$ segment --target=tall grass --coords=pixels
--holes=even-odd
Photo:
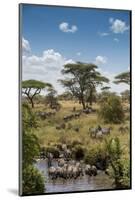
[[[79,143],[89,151],[92,147],[96,149],[104,144],[104,137],[102,140],[96,139],[91,138],[89,134],[89,128],[96,127],[99,125],[102,127],[107,127],[111,126],[112,128],[111,134],[109,136],[105,136],[106,140],[117,136],[120,140],[122,148],[124,155],[128,157],[129,155],[129,150],[130,136],[129,131],[123,134],[120,133],[118,129],[122,125],[120,124],[115,124],[117,125],[111,124],[104,124],[104,122],[99,119],[98,118],[96,113],[89,114],[87,115],[83,113],[78,119],[73,119],[65,123],[67,128],[63,129],[57,131],[56,126],[64,122],[63,119],[64,115],[72,114],[73,107],[76,107],[76,111],[82,109],[80,104],[76,103],[72,101],[60,101],[61,107],[60,111],[56,112],[56,115],[44,120],[38,119],[39,127],[35,130],[35,134],[38,136],[41,146],[56,145],[59,143],[65,143],[70,146],[71,146],[75,143]],[[34,112],[39,111],[52,111],[44,105],[39,104],[36,106],[35,104]],[[124,126],[127,125],[129,126],[129,120],[125,121]],[[98,105],[96,103],[93,107],[93,108],[98,109]],[[80,128],[78,132],[75,131],[74,127],[76,127]]]

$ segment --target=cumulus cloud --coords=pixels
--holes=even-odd
[[[100,65],[108,63],[107,62],[107,58],[103,56],[97,56],[95,59],[95,64]]]
[[[59,28],[62,32],[69,33],[67,32],[74,33],[78,30],[78,29],[76,25],[74,25],[68,26],[70,25],[66,22],[62,22],[59,26]]]
[[[63,78],[61,72],[62,69],[64,64],[71,63],[75,63],[72,59],[68,59],[63,56],[58,52],[53,49],[44,50],[41,56],[33,55],[32,53],[26,55],[26,54],[22,56],[22,78],[23,80],[34,79],[39,80],[53,84],[53,85],[60,94],[63,90],[61,86],[57,81],[58,79]]]
[[[113,23],[114,19],[113,18],[109,18],[109,22],[112,23]]]
[[[111,23],[110,29],[113,33],[117,33],[115,34],[121,33],[121,34],[128,30],[129,30],[129,26],[126,25],[126,22],[119,19],[115,19],[115,20],[112,18],[109,19],[110,25]]]
[[[76,55],[79,56],[81,55],[81,52],[77,52]]]
[[[98,32],[98,34],[102,37],[108,36],[110,34],[107,32]]]
[[[125,90],[130,88],[129,87],[129,86],[123,83],[119,84],[115,84],[113,81],[116,79],[114,77],[118,74],[114,73],[111,73],[106,70],[104,70],[100,68],[99,69],[98,71],[104,76],[106,77],[111,81],[108,83],[104,83],[104,86],[109,86],[110,87],[110,91],[115,92],[118,94],[119,94]],[[100,91],[99,87],[98,90],[99,91]]]
[[[31,51],[30,45],[28,40],[27,40],[23,38],[22,39],[22,50],[23,54],[29,54]]]
[[[119,39],[117,38],[112,39],[116,42],[119,42]]]

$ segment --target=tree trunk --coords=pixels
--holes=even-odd
[[[92,106],[93,100],[93,92],[91,88],[90,95],[90,106]]]
[[[33,98],[31,98],[29,97],[30,102],[32,106],[33,109],[34,107],[34,105]]]
[[[85,108],[86,110],[85,102],[83,96],[81,98],[81,102],[84,110]]]

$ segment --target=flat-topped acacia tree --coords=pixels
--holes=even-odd
[[[59,80],[63,86],[67,88],[72,94],[73,96],[77,98],[82,105],[84,110],[86,107],[86,93],[89,93],[90,103],[93,97],[93,93],[98,85],[102,85],[104,83],[108,83],[109,81],[110,80],[100,74],[97,70],[99,68],[94,64],[90,63],[86,63],[78,62],[76,63],[71,63],[64,65],[64,69],[61,71],[63,75],[69,75],[69,78],[65,78],[64,80]]]
[[[115,75],[115,79],[114,83],[119,84],[120,83],[124,83],[130,85],[130,72],[124,72],[122,73],[121,73],[116,76]]]
[[[22,93],[26,95],[28,98],[32,106],[33,109],[34,107],[34,102],[33,100],[36,95],[40,94],[40,93],[42,89],[50,87],[51,89],[52,85],[49,83],[47,83],[36,80],[24,80],[26,81],[22,81]]]

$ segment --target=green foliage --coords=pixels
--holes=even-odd
[[[88,149],[85,155],[85,163],[92,165],[97,165],[98,162],[100,166],[103,170],[104,169],[107,167],[108,161],[108,156],[106,152],[105,146],[103,145],[96,145]]]
[[[71,78],[67,78],[64,80],[59,80],[64,87],[65,87],[71,92],[74,97],[78,99],[81,104],[83,105],[83,109],[85,109],[86,105],[85,107],[86,100],[85,96],[86,92],[88,94],[89,92],[90,101],[92,104],[93,92],[97,85],[101,84],[101,86],[103,82],[109,82],[109,81],[106,77],[102,76],[98,71],[95,70],[98,68],[96,65],[90,63],[86,63],[78,62],[76,63],[70,63],[65,65],[63,70],[62,71],[63,74],[65,75],[69,74]]]
[[[58,99],[61,100],[68,100],[66,101],[70,100],[73,100],[73,96],[71,92],[67,91],[63,93],[59,95],[58,94]]]
[[[44,192],[44,180],[43,176],[36,168],[31,165],[27,165],[24,169],[23,167],[23,175],[22,179],[23,189],[23,194],[27,195],[30,194],[40,194]]]
[[[37,117],[36,116],[27,103],[23,103],[22,106],[22,126],[23,130],[31,132],[33,129],[38,127]]]
[[[130,101],[130,90],[126,90],[122,92],[121,91],[121,96],[123,101],[131,102]]]
[[[104,86],[106,87],[102,87],[101,90],[103,91],[107,91],[111,88],[108,86]]]
[[[115,95],[108,95],[110,96],[106,97],[106,101],[101,101],[100,104],[100,108],[98,113],[100,118],[104,120],[105,123],[117,123],[115,124],[123,122],[124,118],[124,113],[122,105],[119,97]]]
[[[24,80],[26,81],[22,81],[22,88],[29,88],[38,89],[42,89],[46,87],[51,87],[51,84],[42,82],[37,80]]]
[[[121,148],[120,147],[120,142],[119,138],[115,137],[117,138],[111,138],[108,142],[106,139],[105,143],[106,141],[106,147],[108,154],[110,157],[111,161],[117,160],[121,158],[122,152]]]
[[[121,186],[124,188],[129,188],[130,186],[130,160],[128,159],[121,159],[121,163],[123,167],[123,175],[120,181]]]
[[[23,161],[23,165],[32,164],[34,162],[34,158],[39,155],[40,151],[40,146],[38,140],[38,138],[33,133],[33,129],[37,127],[37,125],[36,118],[34,114],[31,110],[29,106],[27,104],[23,104],[22,107],[22,126],[23,130],[22,137],[22,142],[23,146],[22,147]]]
[[[49,146],[45,148],[46,154],[48,153],[52,153],[53,154],[53,158],[59,158],[59,153],[60,155],[58,148],[53,146]]]
[[[32,164],[33,164],[34,160],[35,162],[35,157],[39,156],[40,154],[39,155],[40,151],[40,147],[38,142],[38,138],[33,134],[29,133],[29,134],[24,132],[23,135],[22,143],[23,143],[22,151],[23,155],[23,165]]]
[[[126,159],[122,157],[122,150],[120,145],[120,141],[119,138],[115,137],[117,138],[111,139],[108,141],[106,141],[106,149],[109,156],[109,173],[108,173],[110,177],[114,179],[114,181],[116,188],[129,188],[130,186],[130,164],[129,159]]]
[[[46,87],[52,87],[52,85],[48,83],[40,82],[42,81],[32,80],[24,80],[26,81],[22,81],[22,93],[28,97],[28,99],[32,106],[32,108],[34,108],[34,104],[33,99],[35,96],[40,94],[41,90],[45,88]]]
[[[48,104],[50,108],[56,107],[57,109],[58,103],[58,99],[56,95],[57,95],[57,93],[55,89],[51,88],[49,88],[48,91],[48,93],[45,98],[45,103],[47,106]]]
[[[39,156],[40,152],[40,146],[38,140],[38,138],[33,134],[33,130],[37,127],[36,123],[36,119],[33,112],[32,112],[30,108],[27,104],[23,104],[22,107],[22,126],[23,130],[22,137],[22,172],[23,194],[31,194],[42,193],[44,190],[44,180],[42,176],[39,172],[33,165],[36,156]]]
[[[120,74],[119,74],[116,76],[115,77],[116,81],[113,82],[117,84],[121,83],[125,83],[129,85],[130,85],[130,72],[124,72]]]
[[[71,147],[74,147],[78,145],[82,145],[83,143],[78,139],[74,140],[73,140],[71,145],[73,146]]]
[[[85,152],[85,151],[84,147],[80,145],[76,145],[73,149],[73,156],[76,160],[80,160],[84,158]]]

